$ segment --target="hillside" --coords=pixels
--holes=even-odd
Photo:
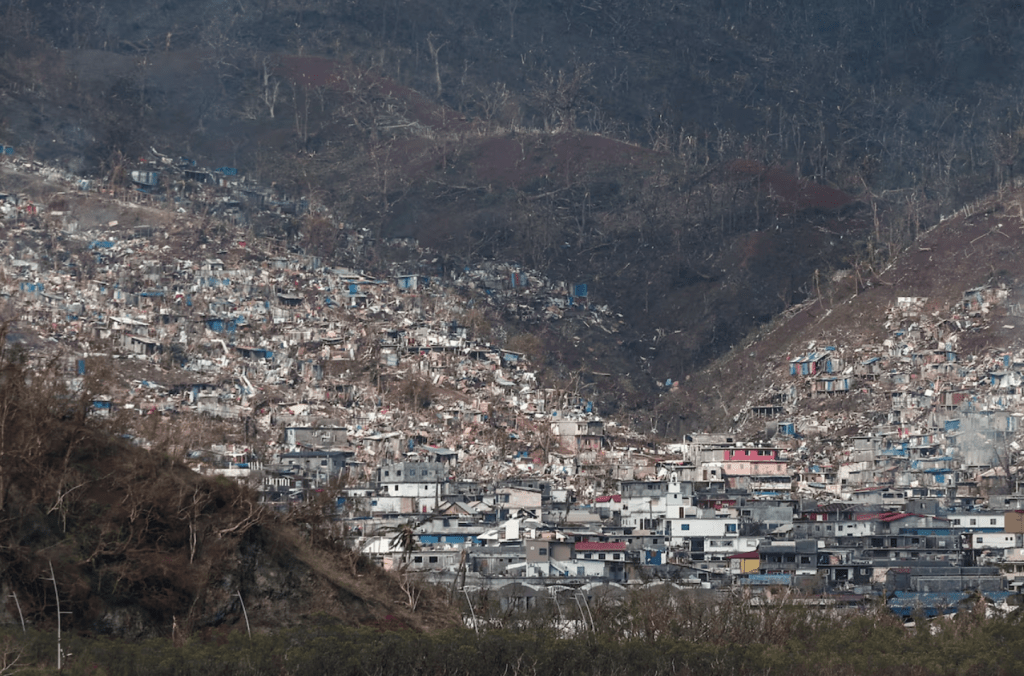
[[[345,623],[421,630],[457,624],[436,593],[336,546],[341,533],[331,531],[332,491],[297,508],[275,513],[229,480],[198,476],[169,453],[197,450],[280,432],[271,422],[277,412],[335,407],[340,392],[427,445],[457,438],[486,480],[522,472],[531,453],[548,463],[550,408],[596,407],[622,434],[608,444],[633,450],[697,430],[737,432],[757,442],[774,433],[752,408],[776,405],[789,380],[789,361],[823,345],[842,352],[852,370],[868,347],[878,352],[896,329],[889,320],[898,298],[913,297],[915,311],[952,323],[967,288],[998,287],[1011,301],[957,335],[965,357],[979,362],[1022,347],[1019,319],[1010,314],[1024,282],[1017,264],[1024,244],[1021,181],[1015,180],[1024,140],[1018,85],[1006,85],[1024,36],[1016,2],[985,2],[971,11],[950,4],[807,9],[802,3],[747,3],[745,11],[668,2],[442,4],[429,10],[401,1],[82,4],[77,13],[57,11],[55,3],[10,2],[0,31],[0,142],[35,173],[0,173],[10,234],[2,254],[23,267],[40,265],[69,291],[96,282],[95,299],[146,293],[152,281],[203,339],[176,331],[160,344],[161,356],[121,361],[116,373],[93,370],[109,347],[107,318],[94,326],[55,301],[32,318],[43,330],[0,342],[0,573],[8,623],[20,612],[36,627],[56,621],[55,584],[73,631],[128,638],[298,626],[322,613]],[[230,351],[188,286],[214,273],[240,272],[218,313],[252,312],[296,301],[295,315],[317,316],[323,335],[299,325],[271,346],[232,342]],[[777,413],[824,432],[787,450],[837,443],[890,415],[893,388],[863,384],[845,396],[789,400]],[[287,362],[271,385],[243,395],[233,376],[204,378],[203,387],[230,391],[231,423],[210,423],[198,406],[198,379],[182,369],[187,349],[192,362],[249,358],[256,348]],[[65,390],[68,364],[30,373],[21,350],[54,343],[95,355],[80,389]],[[99,398],[115,390],[140,400],[143,387],[175,404],[160,415],[102,422],[89,412]],[[494,362],[429,361],[431,339],[493,352]],[[404,295],[392,287],[398,276],[409,275],[436,284],[429,293]],[[531,378],[514,375],[501,351],[523,352]],[[509,274],[532,276],[537,287],[501,294]],[[324,268],[346,269],[346,287],[326,285]],[[244,339],[273,335],[270,327],[252,324]],[[262,208],[236,203],[238,193],[258,195]],[[238,370],[266,375],[281,364],[269,363]],[[406,334],[381,354],[382,335]],[[365,411],[351,411],[351,425],[362,432]],[[334,389],[319,388],[325,363]],[[132,172],[160,173],[144,184]]]
[[[65,391],[54,374],[24,372],[17,348],[6,347],[0,378],[0,525],[0,570],[5,598],[3,622],[17,624],[21,612],[26,623],[41,629],[56,625],[56,584],[65,631],[125,637],[163,636],[184,639],[190,635],[251,626],[253,631],[294,626],[320,614],[345,624],[423,629],[449,625],[454,621],[444,603],[427,592],[411,603],[407,583],[335,544],[324,516],[334,503],[312,501],[286,514],[276,513],[256,502],[255,494],[228,479],[200,476],[159,449],[143,450],[124,439],[117,429],[87,414],[92,383],[86,382],[80,392]]]
[[[171,157],[187,156],[209,166],[231,166],[286,195],[305,197],[335,222],[365,227],[377,238],[412,236],[455,262],[518,261],[553,278],[588,284],[592,299],[622,315],[629,334],[610,342],[599,333],[583,338],[591,349],[568,357],[564,375],[578,370],[632,374],[618,384],[636,389],[625,408],[649,408],[658,383],[691,374],[786,309],[815,295],[821,279],[858,266],[878,269],[939,215],[1012,179],[1021,158],[1019,91],[1008,76],[1021,64],[1020,13],[1015,2],[991,0],[968,9],[952,1],[900,7],[867,2],[837,9],[792,2],[751,2],[742,7],[672,2],[447,2],[425,6],[407,1],[332,3],[277,1],[230,4],[82,3],[69,13],[52,3],[12,2],[7,6],[0,77],[4,142],[29,155],[120,181],[151,146]],[[254,221],[253,232],[329,256],[338,247],[335,237],[303,239],[301,229]],[[380,264],[380,245],[368,248],[360,265]]]
[[[972,202],[933,226],[883,269],[857,269],[852,273],[823,281],[820,295],[801,304],[750,336],[741,345],[688,381],[683,389],[665,396],[658,408],[668,419],[666,429],[680,433],[699,428],[735,428],[741,419],[748,433],[759,433],[758,423],[745,415],[750,407],[781,391],[788,380],[789,361],[813,349],[812,345],[841,345],[851,349],[880,344],[887,336],[887,314],[900,297],[920,298],[924,303],[923,312],[941,319],[962,303],[968,289],[989,287],[1005,289],[1009,299],[980,325],[963,332],[960,345],[970,357],[1018,350],[1024,341],[1018,316],[1007,316],[1008,308],[1018,305],[1024,282],[1018,263],[1024,246],[1024,222],[1019,209],[1024,192],[1019,187]],[[864,398],[801,405],[800,414],[826,416],[831,411],[888,410],[889,403]]]

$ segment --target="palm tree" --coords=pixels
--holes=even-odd
[[[392,551],[399,549],[402,553],[400,562],[397,568],[399,585],[407,597],[407,605],[413,611],[418,604],[420,593],[418,586],[414,584],[408,574],[409,556],[411,552],[419,549],[415,531],[419,524],[411,520],[405,523],[388,528],[385,532],[391,533],[390,547]]]
[[[407,566],[409,561],[409,554],[413,551],[419,549],[419,544],[417,540],[415,530],[418,524],[411,520],[402,524],[388,528],[386,531],[392,534],[390,545],[391,550],[400,550],[402,554],[401,562],[403,567]]]

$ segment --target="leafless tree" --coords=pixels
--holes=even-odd
[[[515,15],[519,5],[519,0],[502,0],[502,5],[507,11],[509,16],[510,32],[510,42],[514,42],[515,38]]]
[[[268,111],[271,118],[275,118],[275,109],[279,98],[280,88],[280,82],[277,78],[273,76],[273,63],[270,56],[263,56],[260,72],[261,82],[261,98]]]
[[[442,85],[439,62],[439,51],[449,43],[445,42],[435,45],[435,37],[431,32],[427,37],[427,43],[433,62],[435,70],[436,88],[436,97],[440,100],[443,92]]]
[[[309,136],[309,130],[310,108],[311,100],[308,84],[304,82],[301,84],[291,84],[291,95],[294,113],[296,134],[303,149],[308,146]]]
[[[573,65],[571,70],[559,69],[557,73],[549,71],[545,74],[544,81],[535,91],[535,97],[545,114],[544,127],[565,131],[573,131],[576,127],[576,119],[588,94],[591,83],[593,64],[577,61]]]

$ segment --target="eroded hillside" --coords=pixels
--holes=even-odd
[[[90,416],[92,383],[84,382],[81,391],[68,391],[54,373],[25,371],[18,348],[6,347],[0,372],[0,529],[0,570],[3,580],[5,622],[19,623],[18,613],[34,627],[55,625],[58,592],[65,630],[130,637],[178,636],[230,627],[258,629],[294,625],[316,615],[331,616],[345,623],[419,628],[444,626],[453,622],[444,603],[427,592],[410,600],[408,583],[333,543],[327,516],[334,505],[312,501],[283,515],[257,502],[255,493],[228,479],[200,476],[159,449],[143,450],[122,437],[117,428]]]
[[[511,3],[389,3],[244,2],[233,5],[127,3],[81,4],[61,12],[51,3],[12,2],[7,8],[3,62],[4,141],[22,152],[120,181],[152,145],[169,156],[189,156],[209,166],[231,166],[288,196],[302,196],[330,212],[330,223],[349,222],[382,237],[411,236],[458,261],[516,260],[556,278],[587,284],[595,302],[608,303],[626,319],[629,335],[609,343],[598,332],[570,366],[575,370],[631,373],[644,408],[652,403],[653,383],[685,377],[787,308],[817,294],[823,280],[842,270],[879,269],[939,215],[1013,177],[1021,152],[1020,116],[1005,77],[1019,60],[1019,13],[1012,2],[987,2],[968,10],[949,2],[927,7],[856,5],[835,10],[790,3],[746,3],[743,8],[662,2],[553,5],[525,0]],[[299,231],[254,221],[253,231],[330,256],[337,246],[330,236],[300,242]],[[384,252],[370,246],[361,265],[372,265]]]

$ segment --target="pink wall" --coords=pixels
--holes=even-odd
[[[776,461],[778,457],[778,449],[726,449],[724,460],[729,461],[740,461],[755,462]]]

